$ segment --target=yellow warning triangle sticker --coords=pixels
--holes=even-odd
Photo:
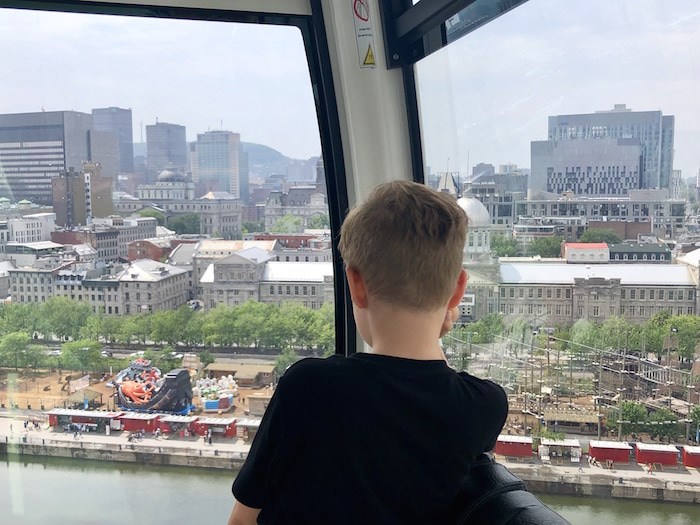
[[[376,66],[376,63],[374,55],[372,50],[371,43],[368,47],[368,49],[363,62],[363,65],[368,66]]]

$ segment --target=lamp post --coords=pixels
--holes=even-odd
[[[534,349],[534,339],[538,334],[537,330],[533,330],[531,339],[530,344],[529,361],[530,365],[531,383],[531,387],[534,388]]]
[[[687,412],[685,421],[686,423],[686,442],[690,442],[690,434],[689,436],[690,429],[690,425],[693,421],[690,419],[691,413],[691,406],[692,408],[691,396],[695,385],[687,385]]]
[[[671,362],[670,357],[671,349],[674,345],[674,334],[677,334],[678,331],[676,327],[672,326],[671,325],[670,330],[669,339],[667,347],[667,364],[671,369]]]
[[[623,395],[627,388],[617,388],[618,394],[618,440],[622,442],[622,418],[621,407]]]

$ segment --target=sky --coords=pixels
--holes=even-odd
[[[193,21],[147,19],[67,13],[48,13],[2,9],[0,15],[0,54],[5,72],[0,83],[0,113],[66,110],[89,112],[94,108],[113,106],[132,109],[135,143],[140,141],[142,124],[145,141],[145,126],[157,121],[185,125],[188,140],[196,140],[196,134],[220,128],[240,133],[242,141],[265,144],[290,157],[305,159],[320,154],[320,140],[308,69],[301,34],[298,29],[292,27]]]
[[[676,117],[674,168],[683,170],[683,177],[696,176],[700,165],[700,4],[697,0],[531,0],[418,63],[417,69],[426,164],[434,171],[459,171],[465,174],[477,163],[530,165],[530,141],[546,139],[548,115],[595,112],[623,103],[634,110],[659,110]],[[156,121],[186,125],[189,141],[207,130],[224,129],[241,133],[241,140],[266,144],[295,159],[320,155],[320,142],[309,76],[300,33],[295,28],[285,27],[5,10],[0,10],[0,53],[6,73],[0,82],[0,113],[68,109],[89,112],[92,108],[114,106],[133,109],[134,141],[140,141],[141,128]]]
[[[458,171],[471,174],[471,167],[480,162],[497,165],[511,162],[523,167],[530,166],[530,141],[547,139],[547,117],[551,115],[586,113],[610,109],[617,103],[638,111],[660,110],[665,114],[675,115],[674,169],[682,169],[683,177],[696,176],[700,167],[700,2],[693,0],[531,0],[429,57],[418,65],[418,82],[421,93],[426,160],[432,171]]]

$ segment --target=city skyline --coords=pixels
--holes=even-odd
[[[133,142],[145,142],[147,126],[158,122],[186,126],[188,143],[196,141],[198,133],[214,130],[228,130],[241,134],[243,141],[265,144],[292,158],[305,159],[320,155],[320,140],[307,62],[300,31],[296,27],[48,12],[1,9],[0,51],[4,58],[4,70],[13,72],[0,86],[0,114],[51,111],[75,111],[90,113],[93,108],[115,107],[133,110]]]
[[[700,90],[700,52],[695,44],[700,40],[700,4],[687,0],[664,2],[657,0],[590,0],[583,2],[554,2],[550,0],[529,1],[425,59],[417,67],[426,162],[433,172],[458,171],[471,174],[471,167],[481,162],[496,165],[514,163],[521,167],[530,167],[530,142],[548,139],[548,117],[611,110],[615,104],[624,104],[633,111],[662,111],[664,115],[676,115],[674,169],[682,170],[684,178],[695,176],[700,166],[700,100],[696,95]]]
[[[696,175],[700,166],[700,101],[693,95],[700,90],[700,54],[694,45],[700,37],[700,8],[691,0],[678,0],[671,5],[655,0],[605,2],[601,0],[567,4],[541,0],[531,0],[417,64],[426,164],[435,172],[455,169],[466,175],[476,163],[530,165],[530,142],[547,138],[547,116],[608,110],[620,102],[635,111],[659,110],[677,117],[674,168],[682,170],[684,179]],[[0,86],[0,113],[71,110],[89,112],[93,108],[116,107],[133,109],[133,141],[139,143],[147,125],[163,122],[185,125],[189,142],[195,141],[197,133],[222,129],[240,133],[243,141],[265,144],[292,158],[305,159],[321,154],[314,103],[302,39],[298,29],[290,27],[24,11],[3,8],[0,14],[4,29],[0,37],[6,71],[14,71]],[[47,38],[52,53],[48,51],[37,35]]]

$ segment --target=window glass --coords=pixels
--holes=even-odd
[[[687,308],[667,310],[663,288],[669,290],[668,301],[694,296],[693,271],[637,243],[638,236],[653,236],[647,242],[675,245],[696,223],[697,208],[697,125],[700,109],[695,97],[700,88],[700,51],[693,43],[700,38],[695,1],[576,0],[564,3],[553,0],[530,0],[417,63],[416,69],[426,184],[459,197],[470,218],[470,234],[485,239],[483,243],[467,243],[464,261],[470,275],[467,291],[472,313],[452,335],[456,348],[467,340],[462,333],[481,333],[484,348],[466,365],[471,373],[492,377],[502,384],[519,407],[542,417],[528,417],[523,429],[513,420],[507,434],[536,429],[567,432],[578,425],[554,415],[581,392],[606,417],[608,439],[631,439],[626,426],[619,437],[614,410],[618,399],[643,402],[653,392],[658,360],[641,372],[640,360],[670,352],[675,384],[687,385],[691,376],[678,363],[695,358],[691,343],[677,347],[668,337],[676,315]],[[487,288],[495,285],[513,290],[513,295],[495,294],[498,304],[490,316]],[[565,252],[561,242],[576,243],[583,234],[587,246]],[[562,377],[570,363],[580,365],[581,376]],[[669,394],[683,401],[691,394],[684,386]],[[602,361],[609,373],[601,375],[591,363]],[[559,351],[559,362],[551,358],[552,347]],[[586,430],[598,435],[597,421]],[[540,382],[533,382],[527,373],[539,374]],[[653,298],[659,305],[640,305]],[[519,298],[512,309],[507,298]]]
[[[178,422],[157,427],[170,439],[156,442],[150,426],[142,442],[126,441],[143,423],[104,425],[104,418],[85,416],[100,432],[97,448],[148,447],[148,453],[176,442],[198,447],[187,455],[229,462],[247,450],[261,416],[265,397],[285,369],[299,357],[334,353],[333,277],[331,261],[331,255],[327,197],[314,93],[301,30],[289,26],[30,11],[4,8],[0,10],[0,48],[3,75],[0,94],[0,225],[9,224],[7,236],[3,233],[0,324],[0,404],[57,428],[29,434],[29,440],[60,441],[72,415],[63,413],[49,420],[46,412],[55,409],[120,409],[111,382],[136,359],[144,357],[162,376],[182,368],[192,372],[192,395],[172,396],[196,406],[200,420],[208,415],[232,421],[213,425],[215,447],[202,447],[205,426]],[[63,465],[25,488],[4,486],[11,522],[78,522],[78,509],[99,522],[108,508],[117,508],[123,522],[195,522],[229,513],[230,470],[214,482],[215,498],[151,478],[147,495],[130,490],[154,473],[145,469],[128,484],[101,491],[99,481],[80,486],[82,473]],[[167,411],[173,407],[144,405],[160,395],[145,389],[134,393],[128,408]],[[22,499],[36,489],[55,498],[45,504]],[[21,473],[0,469],[0,480],[30,477],[31,464]],[[21,439],[22,419],[16,419],[13,440]],[[6,273],[6,256],[22,269]],[[87,494],[75,508],[67,508],[76,494]],[[181,495],[186,493],[198,504],[184,506]],[[8,254],[6,240],[23,243]],[[285,262],[283,251],[294,253],[297,262]],[[310,307],[301,300],[311,284]],[[184,507],[198,508],[197,514],[183,515]],[[101,500],[99,508],[90,508],[86,500]],[[82,442],[89,449],[93,428]],[[10,430],[0,425],[2,440]],[[74,447],[72,432],[64,437]]]

